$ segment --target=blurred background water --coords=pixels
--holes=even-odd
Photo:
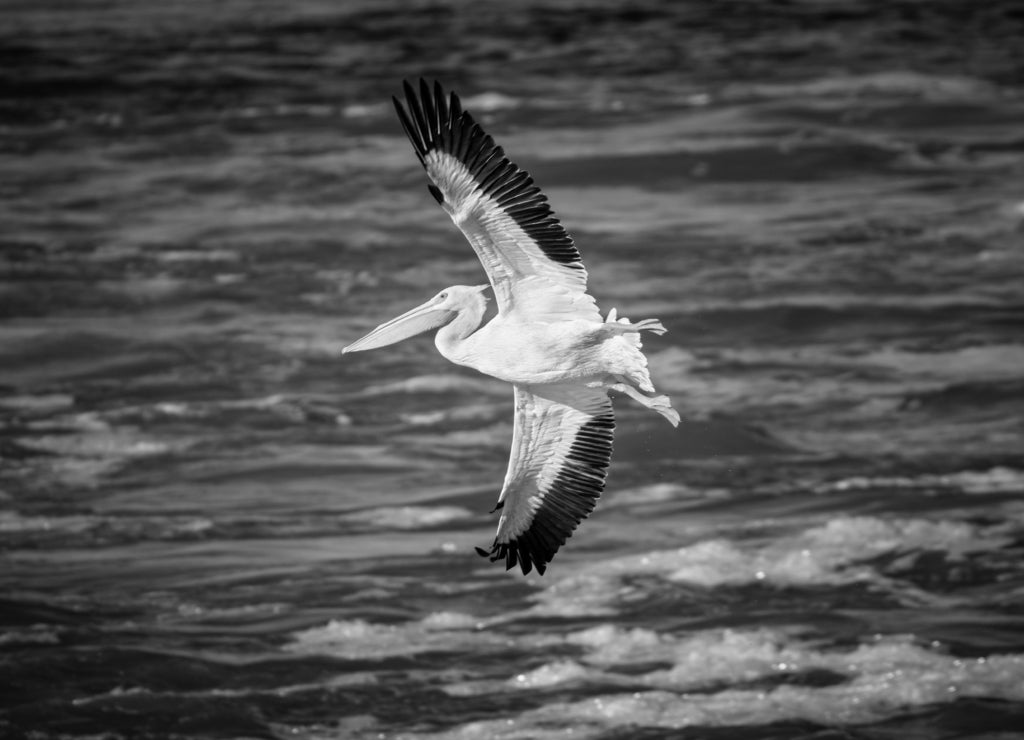
[[[203,738],[1006,738],[1024,728],[1024,16],[1018,3],[815,1],[498,3],[494,2],[5,2],[0,12],[0,729],[2,737]],[[671,333],[645,340],[656,384],[671,395],[685,422],[673,433],[660,417],[619,399],[616,451],[606,496],[542,578],[505,573],[472,552],[491,541],[512,426],[509,388],[446,364],[425,337],[367,355],[339,356],[351,339],[450,284],[483,282],[477,259],[433,200],[389,103],[403,78],[439,77],[546,191],[582,251],[600,307],[664,321]]]

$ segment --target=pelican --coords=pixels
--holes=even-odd
[[[399,120],[429,178],[428,190],[468,240],[486,271],[489,285],[447,287],[423,304],[379,326],[342,350],[347,353],[380,348],[434,329],[436,349],[450,361],[514,385],[514,425],[509,466],[494,511],[502,511],[491,550],[475,549],[492,562],[504,561],[507,571],[518,565],[526,576],[534,567],[541,576],[557,551],[591,512],[603,490],[612,452],[614,420],[609,391],[621,392],[677,425],[680,418],[665,395],[656,395],[641,346],[641,331],[663,334],[665,327],[655,318],[634,323],[617,315],[614,307],[603,320],[593,297],[587,293],[587,274],[578,251],[528,173],[516,166],[463,108],[457,95],[420,79],[419,93],[406,81],[404,87],[407,109],[393,96]],[[484,324],[488,287],[493,290],[498,313]]]

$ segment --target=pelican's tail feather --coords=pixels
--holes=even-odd
[[[639,348],[640,340],[639,332],[646,330],[661,336],[668,331],[658,319],[645,319],[635,323],[624,317],[619,317],[615,308],[611,308],[605,320],[604,325],[605,330],[614,335],[626,336]]]
[[[680,423],[680,417],[677,411],[672,407],[669,397],[662,395],[649,396],[642,393],[627,382],[625,378],[621,378],[619,383],[609,385],[610,389],[622,392],[646,407],[660,414],[675,427]]]
[[[635,330],[639,331],[643,330],[650,331],[658,335],[663,335],[668,331],[658,319],[645,319],[633,325]]]
[[[648,399],[650,403],[648,407],[661,415],[675,427],[679,425],[681,419],[679,413],[672,407],[670,397],[663,395],[659,395]]]
[[[641,331],[650,331],[657,334],[663,334],[667,331],[658,319],[645,319],[635,323],[624,317],[619,317],[614,307],[609,312],[602,329],[609,340],[608,345],[617,361],[613,363],[613,374],[619,375],[641,391],[648,393],[654,392],[647,366],[647,359],[642,351]]]

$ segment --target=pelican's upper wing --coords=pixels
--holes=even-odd
[[[435,83],[432,93],[426,82],[421,79],[419,97],[409,82],[404,83],[408,113],[396,97],[394,103],[402,124],[432,182],[430,192],[468,239],[484,266],[496,295],[499,312],[577,318],[602,321],[594,301],[586,292],[587,274],[573,241],[555,217],[544,196],[528,174],[509,161],[502,150],[461,107],[459,99],[453,92],[447,100],[439,83]]]
[[[515,421],[509,466],[498,503],[502,512],[493,546],[489,552],[478,548],[478,552],[493,561],[504,560],[508,570],[518,564],[525,575],[534,567],[542,574],[558,549],[593,509],[603,489],[611,456],[614,421],[611,402],[604,390],[579,386],[544,386],[542,395],[515,385]]]

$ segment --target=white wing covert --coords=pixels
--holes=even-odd
[[[478,553],[494,562],[504,559],[507,570],[519,565],[525,575],[534,566],[540,574],[583,519],[590,514],[603,490],[611,457],[614,422],[611,402],[604,390],[576,386],[546,386],[542,389],[529,389],[516,385],[515,390],[515,420],[509,466],[497,506],[502,511],[495,540],[489,552],[477,547]]]

